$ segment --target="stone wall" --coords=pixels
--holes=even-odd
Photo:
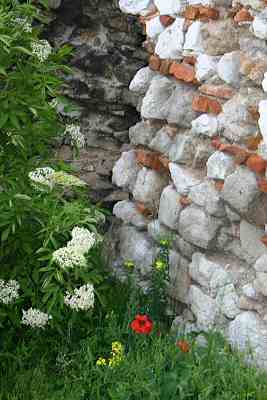
[[[121,14],[117,0],[49,0],[53,11],[47,35],[52,44],[57,47],[67,44],[73,47],[73,55],[69,65],[73,68],[73,73],[66,83],[63,93],[73,100],[80,107],[81,111],[70,115],[77,118],[87,141],[86,149],[82,150],[79,159],[73,160],[70,147],[66,145],[61,147],[58,156],[72,163],[78,170],[81,177],[90,185],[90,196],[96,201],[100,200],[106,205],[110,205],[116,200],[128,198],[128,193],[120,190],[113,185],[111,179],[112,171],[115,161],[120,157],[122,144],[128,142],[128,130],[139,118],[136,108],[138,96],[127,89],[132,77],[138,69],[147,64],[147,55],[142,46],[143,37],[142,27],[136,17]]]
[[[160,238],[171,237],[174,245],[170,255],[170,296],[181,304],[183,310],[176,320],[179,325],[184,324],[186,329],[198,331],[214,328],[221,330],[233,344],[243,350],[247,342],[255,352],[258,365],[267,367],[267,234],[265,229],[267,222],[267,180],[266,176],[267,144],[267,80],[263,75],[267,70],[267,9],[264,0],[243,0],[239,3],[222,0],[120,0],[121,9],[125,14],[138,15],[147,35],[144,45],[148,53],[148,66],[139,69],[130,83],[130,91],[138,97],[138,108],[141,120],[129,129],[130,149],[122,153],[113,170],[113,183],[130,194],[129,200],[119,201],[114,208],[114,214],[122,222],[113,230],[112,265],[119,272],[126,260],[134,261],[140,274],[140,281],[145,285],[148,279],[150,266],[156,254]]]

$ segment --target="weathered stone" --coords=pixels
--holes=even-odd
[[[254,225],[250,224],[243,219],[240,224],[240,239],[242,248],[244,255],[248,254],[249,257],[255,261],[261,256],[267,253],[267,248],[261,241],[261,237],[263,236],[264,230],[259,228]]]
[[[217,69],[218,57],[210,56],[206,54],[200,54],[197,58],[196,67],[195,65],[196,71],[196,76],[197,80],[201,82],[209,79],[216,75],[217,71]]]
[[[167,155],[173,143],[173,141],[168,134],[167,130],[164,126],[161,130],[159,130],[155,136],[149,144],[149,147],[154,150],[166,155]]]
[[[172,251],[170,253],[170,268],[169,272],[170,276],[170,286],[169,293],[172,298],[186,304],[188,303],[188,293],[191,282],[190,277],[188,273],[188,269],[189,261],[179,255],[176,252]]]
[[[138,14],[142,11],[147,8],[150,2],[150,0],[120,0],[119,3],[119,5],[122,11],[123,12],[131,14]]]
[[[240,52],[236,51],[228,53],[227,53],[222,56],[218,64],[217,69],[219,77],[224,81],[229,84],[235,86],[233,87],[237,87],[239,86],[240,78],[239,72],[240,68]]]
[[[228,284],[232,282],[231,276],[218,264],[211,261],[204,255],[201,253],[195,253],[192,258],[192,261],[189,267],[189,273],[192,279],[202,286],[208,289],[212,289],[213,293],[216,293],[219,288]]]
[[[247,360],[256,364],[257,366],[267,368],[267,326],[260,318],[256,313],[248,311],[249,312],[244,312],[237,316],[235,320],[230,323],[228,331],[228,337],[231,344],[240,351],[247,353]],[[251,357],[250,352],[252,351],[253,355]]]
[[[267,273],[267,254],[264,254],[258,258],[254,266],[254,269],[258,272],[262,272]]]
[[[184,239],[193,244],[204,249],[210,248],[222,223],[222,221],[216,218],[206,214],[201,208],[191,205],[183,210],[180,215],[179,226],[179,233]]]
[[[255,174],[244,167],[238,167],[234,173],[226,177],[224,187],[222,193],[224,200],[235,210],[242,214],[248,213],[250,207],[253,202],[259,195],[256,177]]]
[[[203,43],[202,34],[201,30],[203,23],[199,21],[194,21],[189,27],[185,36],[184,51],[186,53],[198,54],[203,53]]]
[[[224,53],[239,50],[239,39],[238,30],[233,26],[231,18],[226,20],[216,21],[209,21],[209,23],[202,25],[203,47],[206,54],[215,56],[219,55],[223,55]]]
[[[241,312],[239,306],[239,298],[233,284],[229,284],[219,289],[216,299],[217,306],[218,308],[218,312],[224,314],[227,318],[234,319]]]
[[[163,189],[168,183],[168,178],[164,175],[159,174],[153,170],[148,169],[144,167],[138,174],[136,182],[133,191],[133,196],[135,200],[140,201],[153,207],[157,207],[159,203],[160,195]]]
[[[250,299],[255,300],[257,299],[257,294],[255,289],[251,284],[247,284],[242,287],[242,291],[245,296]],[[241,305],[240,306],[242,309]]]
[[[235,93],[235,90],[232,88],[226,85],[205,84],[204,84],[199,87],[199,91],[203,94],[210,96],[216,97],[224,99],[229,99],[233,97]]]
[[[234,158],[229,155],[222,153],[224,152],[217,151],[208,159],[207,164],[207,174],[208,178],[215,179],[225,180],[227,176],[228,176],[233,173],[235,169],[235,165]]]
[[[170,1],[162,0],[154,0],[154,2],[159,11],[161,15],[167,15],[178,14],[183,10],[185,2],[182,0],[168,0]]]
[[[143,100],[141,111],[142,117],[147,118],[166,119],[166,111],[165,107],[164,107],[166,103],[170,98],[172,94],[175,89],[175,83],[169,79],[161,76],[157,76],[153,78],[149,88]]]
[[[176,137],[175,143],[171,145],[170,149],[169,150],[169,157],[170,161],[179,163],[184,164],[191,160],[192,158],[193,151],[192,140],[191,136],[184,134],[178,134]]]
[[[218,132],[218,124],[217,117],[213,115],[205,114],[203,114],[199,116],[199,117],[192,121],[192,133],[196,134],[197,135],[201,135],[205,136],[210,137],[216,136]]]
[[[163,191],[161,195],[159,209],[158,218],[161,223],[174,230],[178,230],[178,223],[179,217],[182,207],[179,201],[180,197],[172,185],[166,187]]]
[[[192,187],[201,183],[200,179],[195,176],[193,172],[189,169],[187,169],[178,165],[174,163],[170,163],[169,166],[171,177],[177,190],[179,194],[183,195],[187,195],[191,187]]]
[[[131,224],[141,229],[146,227],[149,221],[149,220],[138,211],[135,204],[134,203],[130,201],[124,200],[125,201],[121,201],[117,202],[113,209],[113,214],[118,218],[122,219],[124,223],[129,224]]]
[[[132,190],[135,184],[137,177],[138,172],[140,171],[140,167],[138,165],[136,161],[136,155],[134,150],[127,152],[123,152],[120,159],[116,163],[113,169],[113,173],[112,182],[116,185],[125,189]]]
[[[134,92],[142,94],[145,94],[148,89],[153,78],[155,77],[156,73],[153,71],[148,67],[144,67],[139,70],[134,77],[131,82],[129,86],[129,89]]]
[[[221,194],[215,188],[213,182],[208,181],[204,181],[204,182],[191,188],[189,194],[189,198],[197,205],[204,208],[205,211],[209,214],[218,217],[225,217],[225,210],[223,200]]]
[[[176,59],[180,57],[182,53],[184,40],[184,31],[183,33],[184,19],[182,18],[176,18],[175,22],[164,30],[159,36],[158,39],[155,50],[155,53],[162,59]]]
[[[267,100],[261,100],[259,104],[259,108],[260,118],[258,122],[264,141],[264,142],[267,147]]]
[[[148,145],[156,134],[158,130],[159,129],[152,126],[148,123],[143,121],[141,121],[129,129],[129,137],[132,145]]]
[[[267,273],[261,272],[257,272],[256,274],[256,278],[253,283],[254,288],[255,288],[257,293],[264,295],[262,296],[267,296]]]
[[[256,37],[266,40],[267,38],[267,11],[265,10],[260,13],[261,14],[256,15],[254,20],[252,24],[253,31]]]
[[[145,22],[146,26],[146,31],[147,37],[155,41],[156,41],[159,35],[164,31],[164,27],[161,22],[159,16],[157,16],[155,17],[150,19]]]
[[[202,292],[198,287],[192,285],[189,290],[188,296],[190,305],[191,303],[191,308],[197,320],[197,324],[198,328],[203,329],[201,330],[207,331],[214,326],[216,317],[217,311],[216,301]]]
[[[151,270],[151,266],[153,263],[156,253],[156,251],[151,240],[149,238],[147,234],[139,231],[135,228],[130,226],[122,226],[119,232],[120,254],[123,261],[133,261],[137,269],[141,271],[144,275]]]

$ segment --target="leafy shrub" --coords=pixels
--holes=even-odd
[[[71,144],[76,150],[84,144],[84,138],[77,124],[63,118],[57,111],[58,102],[63,102],[59,92],[62,84],[62,77],[71,71],[64,63],[72,51],[67,45],[56,51],[40,36],[44,19],[41,10],[29,2],[22,2],[15,0],[2,0],[0,6],[0,197],[0,259],[1,263],[0,280],[0,322],[5,339],[12,337],[12,333],[21,334],[25,325],[41,329],[48,323],[60,330],[75,319],[89,319],[94,304],[103,302],[102,287],[104,276],[100,266],[100,256],[101,238],[96,229],[105,219],[103,212],[89,202],[87,196],[87,185],[76,177],[70,174],[70,169],[62,163],[53,162],[53,147],[63,135],[68,135]]]

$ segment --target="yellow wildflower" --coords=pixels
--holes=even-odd
[[[96,365],[99,366],[103,366],[107,365],[107,360],[105,358],[99,357],[97,361],[96,360]]]
[[[124,262],[124,267],[128,269],[133,269],[135,266],[134,262],[130,260],[128,260]]]
[[[121,342],[117,341],[113,341],[115,342],[112,342],[112,354],[122,354],[123,352],[123,344],[122,346]]]
[[[157,260],[154,265],[156,270],[160,271],[164,270],[166,268],[166,264],[165,262],[161,260]]]

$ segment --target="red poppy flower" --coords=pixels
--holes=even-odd
[[[151,333],[153,329],[153,323],[147,315],[143,315],[137,314],[135,318],[131,323],[130,326],[131,328],[134,332],[147,335]]]
[[[182,352],[186,353],[190,351],[190,346],[188,342],[186,341],[180,340],[182,341],[178,341],[177,340],[176,345]]]

